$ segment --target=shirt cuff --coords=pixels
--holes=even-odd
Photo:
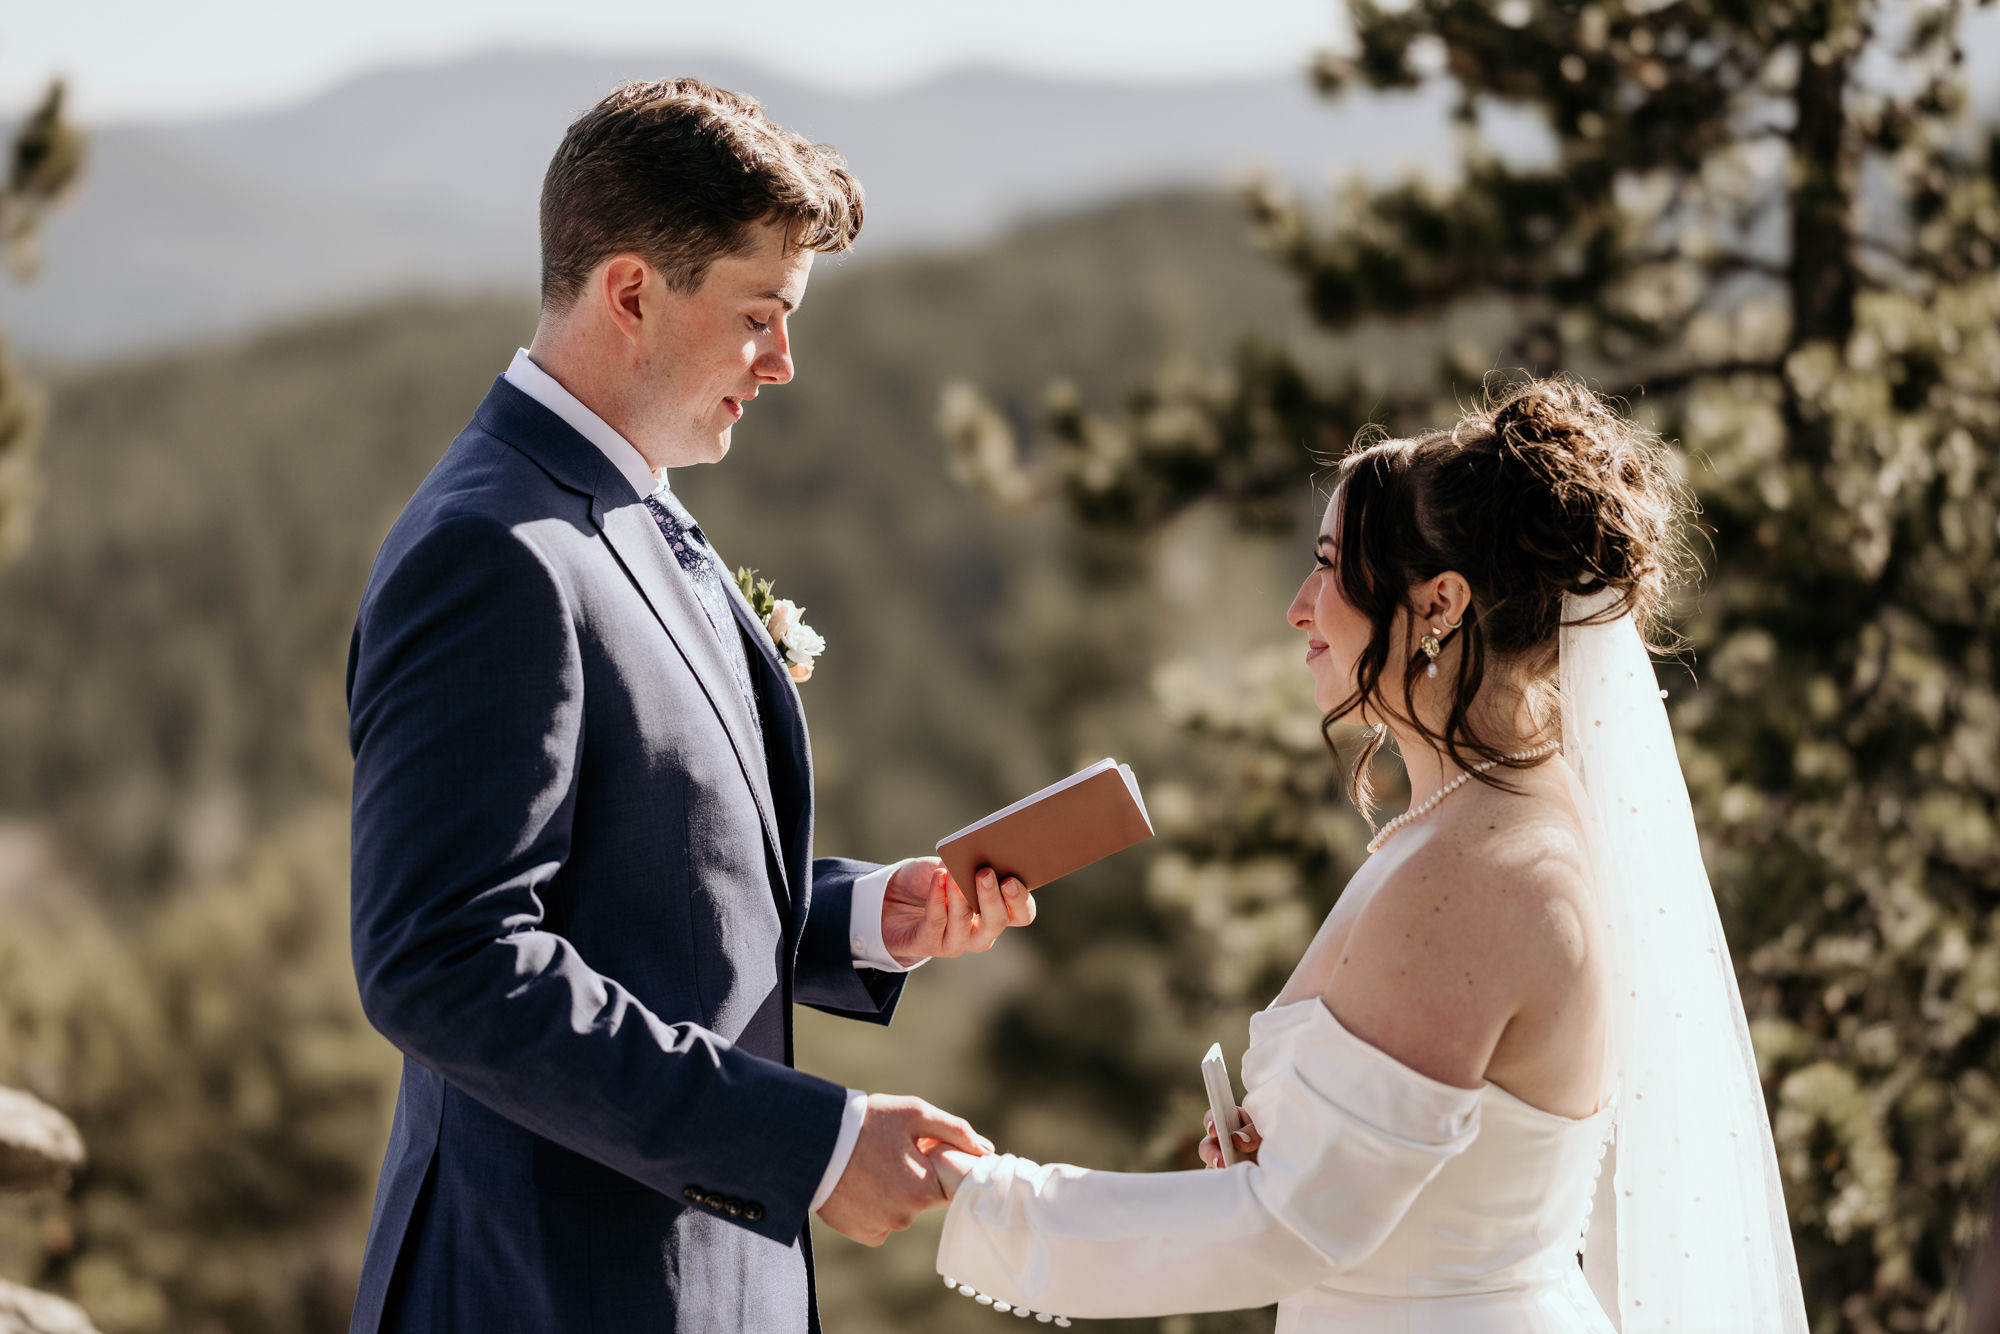
[[[905,859],[900,862],[882,867],[855,880],[851,889],[849,944],[854,964],[889,973],[908,972],[929,960],[923,959],[907,966],[897,961],[884,942],[882,928],[882,909],[887,886],[897,871],[914,859]]]
[[[809,1212],[816,1215],[834,1191],[850,1160],[861,1130],[866,1108],[867,1094],[849,1088],[841,1124],[831,1156],[821,1181],[809,1204]]]

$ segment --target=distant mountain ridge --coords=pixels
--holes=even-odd
[[[1448,139],[1445,90],[1349,98],[1336,108],[1314,96],[1299,72],[1253,80],[1149,86],[1098,84],[969,69],[875,95],[828,91],[715,58],[494,52],[439,65],[382,68],[287,109],[181,124],[125,124],[93,129],[89,173],[76,199],[45,228],[45,276],[28,287],[0,283],[0,320],[30,357],[79,360],[245,329],[268,321],[413,288],[450,291],[530,287],[535,277],[537,191],[544,166],[568,121],[620,80],[685,72],[759,96],[773,117],[845,152],[868,190],[868,219],[858,259],[915,245],[956,244],[990,235],[1018,218],[1168,186],[1220,186],[1252,163],[1311,186],[1335,167],[1379,173],[1443,156]]]
[[[868,189],[867,225],[852,264],[912,247],[951,246],[992,237],[1022,216],[1060,212],[1163,189],[1217,188],[1254,166],[1313,190],[1349,172],[1378,178],[1417,166],[1443,173],[1453,164],[1448,85],[1321,100],[1298,70],[1256,79],[1141,85],[1066,80],[968,68],[874,94],[814,87],[728,58],[654,52],[591,55],[499,50],[439,64],[381,67],[287,108],[191,122],[91,127],[91,155],[78,197],[45,227],[46,274],[31,286],[0,281],[0,324],[32,359],[81,361],[219,335],[409,290],[449,293],[532,289],[536,266],[536,201],[542,170],[568,122],[624,79],[688,73],[758,96],[777,120],[844,151]],[[2000,8],[1965,19],[1966,73],[1978,118],[2000,121]],[[1502,153],[1533,155],[1547,134],[1530,116],[1504,111],[1482,121]]]

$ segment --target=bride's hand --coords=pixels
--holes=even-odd
[[[1262,1141],[1247,1113],[1239,1106],[1238,1111],[1241,1127],[1235,1137],[1236,1152],[1241,1160],[1255,1163]],[[1212,1115],[1204,1113],[1204,1123],[1207,1134],[1198,1148],[1199,1156],[1208,1167],[1219,1168],[1223,1166],[1220,1150]]]
[[[947,1201],[954,1196],[959,1185],[969,1173],[977,1160],[974,1156],[942,1144],[938,1144],[926,1152]]]

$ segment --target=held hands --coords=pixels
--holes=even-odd
[[[929,1150],[926,1155],[947,1201],[954,1197],[959,1186],[972,1169],[976,1158],[940,1143]]]
[[[1237,1112],[1242,1126],[1235,1134],[1235,1147],[1240,1160],[1255,1163],[1262,1139],[1245,1111],[1239,1107]],[[1204,1113],[1204,1124],[1207,1134],[1198,1147],[1198,1155],[1209,1168],[1224,1167],[1212,1114]]]
[[[870,1094],[854,1150],[833,1192],[819,1210],[821,1220],[851,1240],[879,1247],[891,1232],[906,1230],[920,1213],[949,1201],[928,1154],[946,1145],[967,1155],[967,1161],[993,1151],[993,1146],[963,1121],[916,1097]]]
[[[1010,877],[1002,884],[991,869],[981,869],[975,877],[974,893],[969,897],[936,857],[912,859],[895,873],[885,890],[882,911],[883,942],[898,962],[909,965],[929,957],[948,958],[988,950],[1008,926],[1026,926],[1035,919],[1035,901],[1020,880]]]

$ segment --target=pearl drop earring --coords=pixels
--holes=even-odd
[[[1462,624],[1462,619],[1454,621],[1450,620],[1445,621],[1443,627],[1431,627],[1431,632],[1420,639],[1418,647],[1427,659],[1426,676],[1434,680],[1438,675],[1436,661],[1442,651],[1441,637],[1447,632],[1458,630]]]

